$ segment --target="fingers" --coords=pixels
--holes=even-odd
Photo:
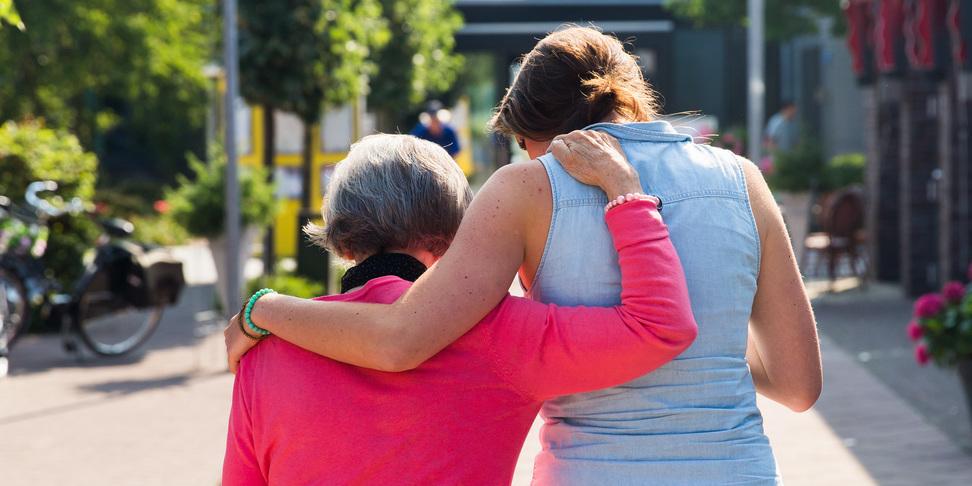
[[[227,353],[227,362],[228,368],[231,373],[236,374],[240,357],[236,348],[240,345],[241,333],[237,322],[240,317],[239,314],[229,320],[228,324],[224,330],[224,342]]]
[[[550,148],[552,154],[560,161],[564,161],[570,158],[570,149],[564,140],[558,137],[554,139],[551,143]]]

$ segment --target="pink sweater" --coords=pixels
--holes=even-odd
[[[619,254],[623,285],[621,305],[611,308],[560,307],[508,296],[470,332],[413,371],[389,373],[355,367],[324,358],[272,336],[245,355],[236,377],[223,475],[223,485],[382,484],[509,484],[521,446],[543,401],[551,397],[618,385],[659,367],[687,348],[697,334],[683,272],[663,222],[652,204],[638,201],[622,205],[605,216]],[[394,276],[373,279],[357,291],[320,300],[393,303],[411,284]]]

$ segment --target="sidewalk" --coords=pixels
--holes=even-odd
[[[0,382],[0,483],[11,486],[47,484],[82,485],[218,485],[233,378],[225,370],[221,334],[196,335],[194,313],[208,309],[213,301],[204,258],[191,248],[186,250],[195,286],[188,288],[179,306],[166,312],[161,326],[144,351],[120,360],[88,358],[80,362],[62,352],[57,336],[29,336],[12,351],[10,376]],[[914,366],[902,329],[911,304],[893,289],[874,286],[867,292],[851,291],[814,299],[821,330],[825,375],[824,393],[814,410],[798,415],[766,400],[759,401],[786,485],[972,485],[972,457],[956,445],[969,436],[969,421],[954,372]],[[539,446],[536,426],[523,449],[514,484],[529,485],[533,457]]]
[[[848,332],[861,334],[861,341],[872,341],[879,337],[869,326],[886,327],[884,334],[900,346],[909,346],[902,329],[909,315],[910,303],[893,288],[876,286],[864,293],[857,290],[832,295],[811,291],[821,331],[821,343],[825,376],[823,393],[816,406],[808,412],[798,414],[760,396],[759,405],[764,417],[765,430],[772,443],[786,486],[853,485],[942,485],[972,485],[972,457],[917,411],[838,345],[829,335],[844,340]],[[524,445],[514,480],[514,486],[529,486],[532,471],[532,459],[539,450],[539,419]],[[962,414],[948,424],[961,431],[969,428],[957,381],[952,377],[930,399],[945,402],[949,410],[960,409]],[[947,371],[916,367],[912,361],[898,364],[890,372],[901,375],[905,366],[909,373],[949,378]]]

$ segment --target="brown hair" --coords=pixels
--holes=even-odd
[[[552,33],[540,41],[523,59],[519,72],[497,108],[490,122],[491,129],[508,135],[519,134],[535,140],[546,140],[603,120],[613,112],[630,121],[647,121],[657,115],[657,101],[653,91],[645,80],[635,57],[627,52],[617,38],[602,33],[592,28],[572,26]]]

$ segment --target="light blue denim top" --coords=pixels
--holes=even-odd
[[[542,410],[545,423],[541,436],[544,450],[536,459],[537,476],[565,485],[626,485],[777,484],[778,476],[773,454],[763,430],[751,376],[745,357],[748,324],[756,288],[760,253],[759,240],[740,161],[730,152],[694,142],[663,121],[645,123],[592,125],[589,129],[601,130],[618,138],[629,160],[639,172],[646,193],[658,195],[664,202],[662,213],[684,268],[699,335],[694,344],[674,361],[645,376],[615,388],[564,397],[547,402]],[[584,185],[570,177],[551,154],[540,157],[550,179],[553,199],[553,213],[545,251],[529,296],[538,301],[563,305],[615,306],[620,300],[620,274],[615,250],[603,219],[606,196],[596,188]]]

